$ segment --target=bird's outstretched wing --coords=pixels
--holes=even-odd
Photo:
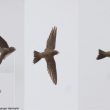
[[[9,47],[6,41],[0,36],[0,47],[3,48],[9,48]]]
[[[55,48],[56,39],[57,29],[55,26],[54,29],[53,27],[50,33],[49,37],[47,41],[46,49],[49,49],[54,50]]]
[[[56,65],[55,61],[53,57],[48,57],[50,58],[46,58],[47,66],[48,71],[50,76],[52,80],[55,85],[57,84],[57,74]]]

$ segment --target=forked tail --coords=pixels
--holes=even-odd
[[[98,60],[102,59],[106,57],[105,52],[103,50],[99,49],[99,54],[96,59]]]
[[[41,58],[40,53],[36,51],[34,51],[34,58],[33,62],[34,64],[38,62]]]

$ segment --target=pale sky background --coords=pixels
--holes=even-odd
[[[11,106],[11,107],[15,106],[19,106],[22,110],[24,101],[23,99],[24,93],[23,95],[24,89],[24,4],[23,0],[0,0],[0,36],[1,36],[8,42],[9,46],[14,46],[16,49],[16,51],[11,54],[4,60],[0,66],[0,90],[2,90],[2,92],[0,95],[0,107],[7,107]]]
[[[109,46],[110,34],[109,32],[110,28],[110,0],[80,0],[78,4],[78,0],[25,0],[25,6],[22,0],[0,0],[0,12],[1,16],[0,21],[0,34],[8,41],[10,46],[16,46],[17,51],[4,60],[2,70],[3,70],[0,74],[0,89],[4,90],[0,96],[0,104],[3,106],[13,105],[14,101],[10,97],[16,96],[15,104],[22,108],[23,106],[23,96],[25,95],[25,109],[28,110],[110,110],[110,87],[109,89],[110,81],[110,67],[109,69],[110,62],[108,58],[98,61],[96,59],[97,54],[99,48],[105,50],[110,50]],[[53,26],[57,26],[58,30],[56,45],[56,49],[60,52],[55,58],[57,66],[58,80],[57,87],[53,84],[48,74],[45,60],[43,59],[36,64],[35,65],[32,63],[33,59],[33,50],[42,51],[45,49],[47,39],[50,32]],[[23,69],[24,63],[24,49],[23,44],[25,41],[25,93],[23,95],[23,83],[24,73]],[[13,59],[15,59],[15,67],[13,71]],[[6,69],[9,65],[8,70],[4,71],[3,68]],[[25,33],[25,40],[24,39],[24,31]],[[16,85],[13,85],[14,80]],[[7,64],[6,67],[3,66],[5,64]],[[24,20],[24,14],[25,16],[25,23]],[[11,65],[7,62],[10,61]],[[25,9],[25,15],[24,12],[24,7]],[[78,63],[78,58],[79,60],[79,66]],[[79,9],[79,14],[77,13]],[[79,48],[77,47],[79,43]],[[4,74],[2,73],[7,72]]]
[[[77,0],[26,0],[25,3],[25,109],[28,110],[77,110],[78,106],[78,84],[77,80],[78,76],[77,69],[77,51],[78,25],[78,5]],[[58,79],[58,83],[56,87],[54,84],[53,84],[47,71],[46,63],[44,59],[40,60],[37,64],[33,65],[33,51],[36,50],[41,52],[45,49],[47,40],[50,32],[53,26],[57,26],[58,30],[56,44],[56,49],[60,52],[55,58],[57,66]]]
[[[79,9],[79,53],[80,57],[79,58],[79,65],[80,79],[79,77],[80,85],[80,90],[79,88],[80,96],[79,94],[80,100],[80,110],[110,110],[110,59],[108,58],[98,61],[96,59],[97,53],[98,55],[98,50],[99,48],[103,50],[110,51],[110,1],[108,0],[80,0]]]

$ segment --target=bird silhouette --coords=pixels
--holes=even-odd
[[[0,36],[0,63],[1,65],[2,61],[6,56],[15,51],[15,48],[13,47],[9,47],[6,41]]]
[[[57,27],[56,27],[52,28],[52,29],[50,33],[49,37],[47,41],[46,50],[45,48],[44,52],[41,52],[41,53],[37,51],[34,51],[34,58],[33,62],[34,64],[38,62],[41,58],[44,58],[46,60],[48,72],[52,80],[55,85],[57,84],[57,76],[56,63],[54,59],[54,55],[57,55],[59,53],[56,49],[55,51],[56,37],[57,31]]]
[[[99,48],[99,53],[96,59],[98,60],[108,57],[110,57],[110,51],[104,51],[100,49]]]

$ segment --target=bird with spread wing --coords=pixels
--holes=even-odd
[[[54,59],[54,55],[57,55],[59,52],[56,50],[55,49],[56,40],[57,28],[55,27],[53,28],[52,29],[50,33],[49,37],[47,41],[46,50],[45,48],[44,52],[41,52],[41,53],[37,51],[34,51],[34,58],[33,62],[34,64],[38,62],[41,58],[45,58],[47,65],[48,72],[52,80],[55,85],[57,84],[57,76],[56,63]]]
[[[15,48],[13,47],[9,47],[6,41],[0,36],[0,63],[1,65],[2,61],[6,56],[15,51]]]

